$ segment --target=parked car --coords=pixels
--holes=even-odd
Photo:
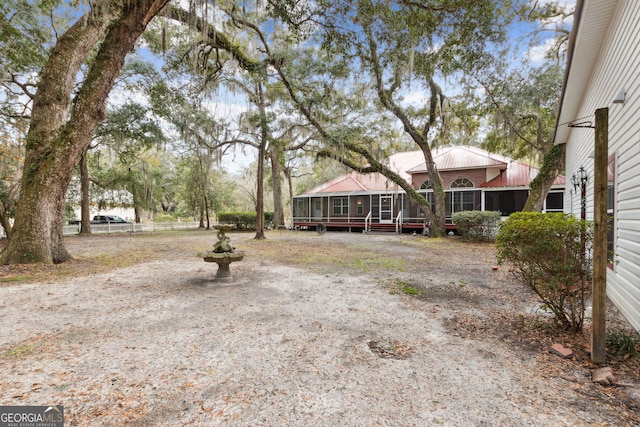
[[[114,215],[95,215],[92,221],[91,220],[91,224],[131,224],[131,222],[125,220],[118,216]]]

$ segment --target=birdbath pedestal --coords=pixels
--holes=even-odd
[[[230,264],[233,262],[242,260],[245,254],[241,252],[234,252],[232,253],[207,253],[203,255],[204,262],[214,262],[218,264],[218,269],[215,277],[217,281],[226,282],[233,280],[230,270]]]
[[[230,246],[230,239],[224,234],[233,227],[228,227],[220,226],[217,234],[218,240],[214,246],[214,250],[205,252],[198,253],[197,256],[203,258],[205,262],[215,262],[218,266],[218,270],[215,279],[221,282],[230,282],[233,278],[230,271],[230,263],[238,261],[242,261],[245,253],[241,251],[236,252],[234,247]]]

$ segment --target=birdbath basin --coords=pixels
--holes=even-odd
[[[217,227],[218,231],[217,235],[218,240],[214,246],[213,251],[209,251],[198,253],[197,256],[203,258],[205,262],[214,262],[218,264],[218,268],[215,279],[218,281],[225,282],[231,281],[233,278],[230,271],[230,263],[238,261],[242,261],[245,253],[241,251],[236,252],[234,247],[230,245],[230,239],[226,236],[226,232],[233,228],[226,226]]]

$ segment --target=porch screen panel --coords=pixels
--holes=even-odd
[[[452,193],[451,202],[451,213],[462,211],[480,210],[479,203],[475,202],[480,200],[479,199],[477,191],[457,191]]]
[[[485,193],[485,210],[490,211],[500,211],[502,216],[507,216],[514,212],[521,211],[523,208],[528,196],[528,190],[515,190],[513,191],[493,191]]]
[[[293,216],[297,218],[304,217],[309,217],[309,198],[296,198],[293,208]]]
[[[379,203],[379,197],[378,195],[374,195],[371,202],[372,204],[371,208],[372,216],[375,217],[379,217],[379,211],[380,207]]]
[[[435,209],[434,200],[435,199],[433,191],[426,192],[422,191],[419,193],[426,199],[430,206],[432,213],[435,213]],[[410,207],[410,211],[411,213],[415,212],[417,218],[423,218],[426,216],[422,210],[418,205],[411,201],[409,201]],[[447,205],[448,207],[448,202]]]

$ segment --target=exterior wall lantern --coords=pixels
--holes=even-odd
[[[580,187],[581,201],[581,219],[584,220],[586,219],[586,186],[589,179],[587,171],[581,165],[577,172],[572,175],[570,180],[574,187],[575,192]]]

